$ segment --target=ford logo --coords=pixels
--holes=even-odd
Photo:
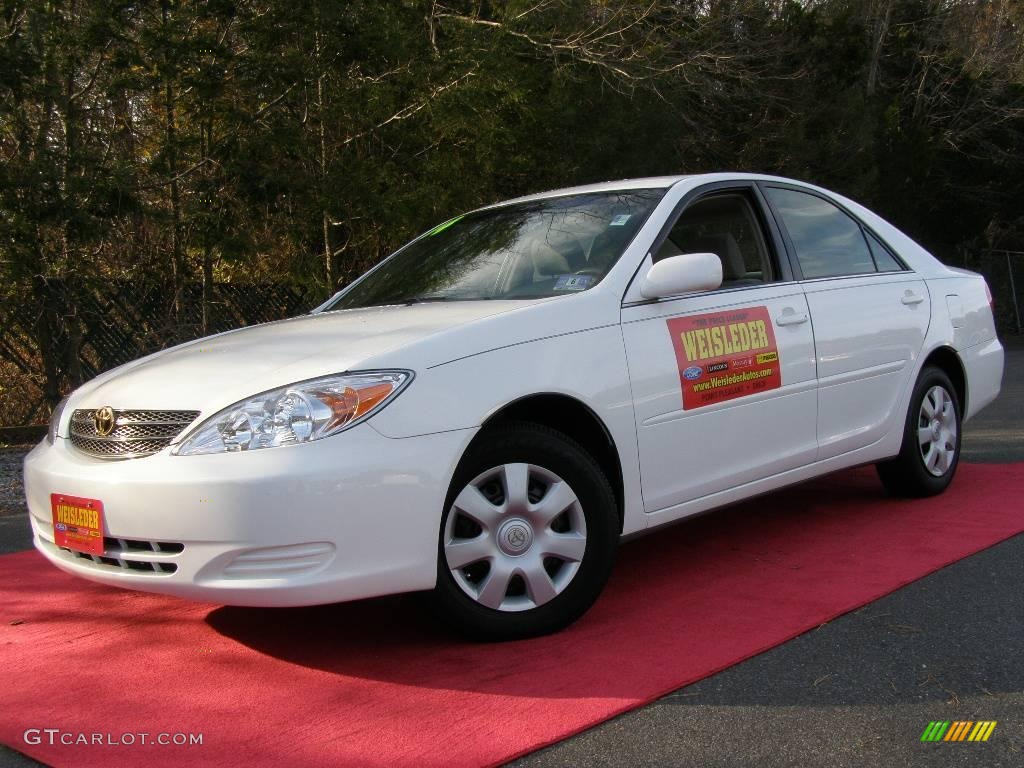
[[[702,373],[702,369],[697,366],[690,366],[683,371],[683,376],[688,380],[695,380],[701,377]]]

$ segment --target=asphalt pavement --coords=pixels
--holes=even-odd
[[[933,573],[879,600],[724,671],[511,764],[514,768],[669,766],[764,768],[832,766],[1024,766],[1024,535],[1020,535]],[[1006,369],[999,398],[965,425],[961,460],[975,462],[1024,462],[1024,342],[1007,343]],[[921,743],[920,736],[931,720],[997,720],[990,741],[980,744]],[[1006,502],[1024,511],[1024,499],[1008,498]]]
[[[510,764],[522,768],[557,766],[735,766],[739,768],[773,766],[1022,766],[1024,760],[1024,541],[1024,534],[946,567],[860,609],[724,671]],[[1007,366],[1000,398],[965,426],[962,461],[1024,462],[1024,342],[1007,343]],[[11,506],[18,480],[11,474],[23,451],[0,448],[0,516],[0,554],[30,547],[24,510]],[[920,735],[931,720],[995,720],[999,722],[987,743],[921,743]],[[40,765],[9,749],[0,746],[0,768]],[[1019,505],[1024,515],[1024,499],[1007,498],[1006,503]]]

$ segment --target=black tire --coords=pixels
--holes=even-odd
[[[525,422],[515,422],[494,427],[479,435],[467,451],[456,470],[446,501],[438,539],[438,569],[435,596],[442,615],[460,631],[476,639],[487,640],[511,640],[544,635],[566,627],[584,614],[600,594],[611,572],[620,531],[616,500],[608,481],[596,461],[578,444],[564,434],[544,426]],[[483,605],[468,594],[457,581],[446,555],[448,517],[455,514],[453,506],[460,493],[473,481],[492,470],[510,464],[529,464],[550,472],[567,482],[579,503],[571,509],[578,520],[581,513],[585,523],[585,549],[566,585],[547,602],[521,610],[502,610]],[[499,531],[496,524],[491,534],[481,527],[480,536],[493,535],[496,547]],[[468,568],[457,570],[464,583],[469,584]],[[531,533],[529,547],[539,546]],[[545,495],[551,486],[541,491]]]
[[[942,493],[953,479],[959,462],[962,430],[962,411],[957,391],[945,371],[933,366],[927,366],[922,371],[913,391],[905,423],[904,434],[900,453],[894,458],[877,464],[876,468],[883,485],[891,495],[903,497],[927,497]],[[954,412],[955,436],[948,444],[952,446],[952,459],[938,476],[926,466],[921,442],[918,436],[918,427],[927,428],[927,424],[922,424],[922,405],[934,387],[941,387],[949,397]]]

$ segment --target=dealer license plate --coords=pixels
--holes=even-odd
[[[104,551],[103,536],[103,503],[99,500],[51,493],[51,505],[55,545],[92,555],[102,555]]]

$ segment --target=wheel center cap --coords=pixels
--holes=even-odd
[[[933,438],[937,440],[940,436],[941,432],[941,425],[937,418],[932,423],[932,428]]]
[[[503,523],[498,529],[496,538],[499,548],[506,554],[513,556],[521,555],[531,547],[534,537],[532,527],[527,521],[517,518],[513,518]]]

